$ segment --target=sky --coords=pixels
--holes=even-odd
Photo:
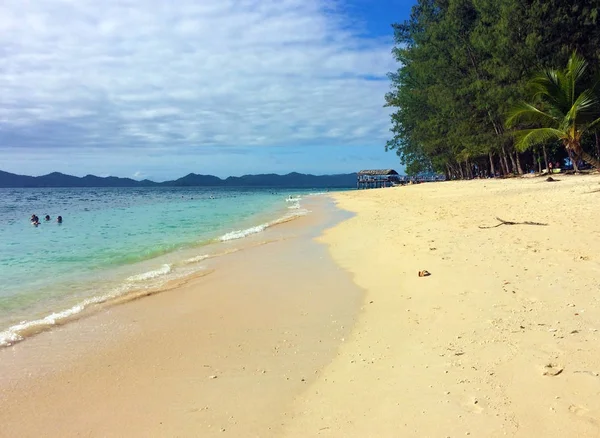
[[[383,149],[390,136],[390,109],[382,107],[390,84],[385,74],[398,68],[391,54],[393,43],[391,23],[407,20],[414,0],[102,0],[1,0],[0,5],[0,170],[36,176],[56,171],[82,176],[88,174],[166,180],[192,172],[222,176],[272,172],[283,173],[294,171],[317,174],[353,172],[365,168],[393,168],[402,171],[396,155]]]

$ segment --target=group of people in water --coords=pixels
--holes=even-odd
[[[40,225],[40,221],[38,216],[36,214],[32,214],[31,219],[30,219],[32,225],[36,226]],[[56,220],[57,223],[62,224],[63,221],[62,216],[58,216]],[[50,222],[52,218],[48,215],[47,214],[44,218],[45,223],[46,222]]]

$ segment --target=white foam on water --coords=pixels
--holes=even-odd
[[[263,231],[270,225],[267,223],[262,224],[242,230],[233,231],[225,234],[220,237],[220,241],[226,241],[238,239],[246,237],[252,234],[255,234]]]
[[[294,196],[290,195],[285,200],[285,202],[293,204],[287,207],[287,208],[294,211],[275,220],[261,224],[245,229],[232,231],[223,235],[218,239],[221,241],[227,241],[239,239],[255,234],[259,233],[272,226],[283,223],[298,217],[306,215],[309,211],[302,208],[300,202],[303,198],[300,196]]]
[[[199,255],[185,260],[184,263],[187,264],[196,263],[204,260],[211,257],[210,255]]]
[[[6,347],[23,340],[29,334],[34,334],[42,331],[80,313],[92,304],[98,304],[106,301],[114,297],[118,294],[114,293],[108,295],[97,297],[93,297],[62,311],[55,312],[40,319],[29,321],[23,321],[10,327],[6,330],[0,333],[0,347]]]
[[[149,280],[169,274],[172,269],[170,264],[164,264],[161,268],[142,273],[142,274],[135,275],[127,278],[127,281],[133,282],[137,282]]]
[[[165,264],[160,268],[127,278],[125,284],[122,284],[106,294],[89,298],[65,310],[52,313],[42,318],[30,321],[23,321],[10,327],[4,331],[0,332],[0,347],[7,347],[13,344],[21,341],[30,336],[47,330],[51,327],[69,320],[93,305],[105,303],[110,300],[125,296],[127,293],[140,288],[140,282],[154,279],[165,276],[172,271],[171,265]],[[154,286],[160,286],[155,282],[147,284]]]
[[[297,217],[303,216],[307,214],[308,210],[303,209],[299,209],[293,213],[288,214],[281,217],[273,221],[265,223],[252,227],[242,230],[238,230],[227,233],[220,237],[220,241],[228,241],[243,238],[253,234],[259,233],[272,226],[279,224],[284,223]]]

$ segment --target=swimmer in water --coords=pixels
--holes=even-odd
[[[57,219],[57,223],[62,224],[63,221],[62,216],[58,216]]]
[[[39,219],[36,214],[32,214],[30,221],[31,221],[32,225],[36,226],[39,225]]]
[[[51,219],[49,215],[46,215],[45,217],[45,221],[50,221]]]

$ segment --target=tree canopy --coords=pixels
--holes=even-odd
[[[565,65],[574,50],[589,62],[585,80],[599,73],[600,59],[600,2],[553,0],[418,0],[408,21],[394,25],[395,43],[393,54],[399,65],[398,71],[390,73],[391,91],[385,96],[386,105],[396,109],[392,116],[392,137],[386,145],[386,150],[395,150],[409,175],[428,171],[443,172],[450,178],[472,177],[474,173],[521,173],[541,160],[541,151],[557,160],[567,153],[553,140],[524,152],[515,148],[515,128],[507,128],[504,122],[511,108],[527,97],[527,85],[534,73],[546,69]],[[589,135],[582,140],[582,148],[588,152],[595,153],[595,136]]]

